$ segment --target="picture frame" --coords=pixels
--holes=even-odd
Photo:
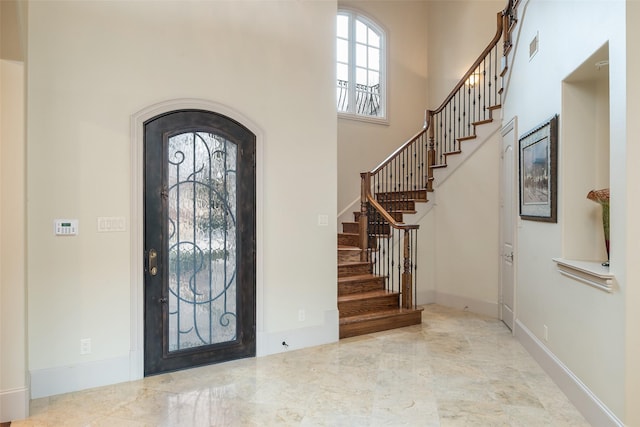
[[[521,136],[519,140],[519,184],[520,216],[522,220],[539,221],[553,223],[557,223],[557,172],[558,114],[532,130]]]

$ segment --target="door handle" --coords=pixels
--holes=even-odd
[[[151,276],[156,276],[158,272],[157,262],[158,258],[158,255],[156,250],[154,249],[150,249],[148,255],[148,270]]]

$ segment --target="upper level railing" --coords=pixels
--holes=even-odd
[[[491,121],[491,110],[500,107],[502,54],[500,50],[499,42],[503,34],[504,13],[497,14],[497,30],[492,40],[479,57],[461,79],[441,105],[436,110],[427,110],[427,122],[429,137],[429,150],[433,152],[433,159],[429,163],[430,167],[446,164],[446,156],[461,152],[461,144],[463,140],[475,137],[475,126]]]
[[[427,201],[427,192],[432,190],[433,169],[446,164],[446,156],[461,152],[461,141],[475,137],[475,126],[491,121],[492,110],[500,107],[502,88],[502,73],[505,69],[502,58],[511,46],[510,36],[515,20],[515,7],[517,0],[510,0],[505,10],[497,14],[497,30],[492,40],[439,107],[434,110],[427,110],[424,128],[400,147],[372,171],[361,173],[360,245],[364,259],[373,262],[374,273],[387,277],[387,288],[401,291],[401,306],[408,309],[415,305],[417,244],[417,225],[404,224],[394,217],[394,212],[412,210],[411,200]],[[500,52],[499,41],[503,39],[503,52]]]
[[[356,84],[355,89],[355,111],[350,111],[349,98],[349,81],[337,79],[337,110],[340,112],[353,112],[359,115],[376,117],[380,115],[381,101],[380,84],[369,86],[361,84]]]

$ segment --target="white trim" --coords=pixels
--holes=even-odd
[[[259,357],[277,353],[337,342],[339,339],[339,311],[336,309],[325,311],[323,324],[302,328],[273,332],[266,332],[258,335],[257,339],[258,349],[257,356]],[[282,342],[286,342],[287,346],[283,346]]]
[[[513,131],[513,159],[512,172],[513,170],[512,202],[518,200],[517,187],[518,174],[517,127],[517,116],[510,119],[508,123],[501,128],[500,171],[500,200],[504,200],[504,163],[501,158],[504,152],[504,137]],[[511,207],[511,213],[513,230],[512,231],[513,240],[512,244],[513,250],[513,256],[512,260],[513,270],[513,306],[510,311],[511,323],[510,327],[513,334],[514,325],[517,315],[517,254],[517,242],[518,236],[516,223],[518,216],[515,202]],[[502,272],[503,229],[500,225],[499,235],[499,245],[498,249],[499,259],[499,318],[504,322],[504,306]],[[504,221],[502,208],[500,208],[500,224]]]
[[[130,166],[131,184],[131,208],[130,212],[131,238],[131,286],[130,290],[131,332],[129,363],[129,380],[141,379],[144,374],[144,305],[143,296],[144,276],[143,255],[144,251],[143,196],[144,192],[143,183],[143,148],[144,134],[143,125],[145,121],[161,114],[180,109],[199,109],[222,114],[240,123],[251,131],[256,137],[256,288],[256,333],[258,338],[264,328],[264,310],[263,279],[264,275],[263,254],[264,230],[263,221],[264,205],[263,194],[264,134],[260,127],[241,113],[228,106],[204,99],[175,99],[152,105],[132,115],[131,120],[131,162]],[[257,354],[263,353],[263,349],[258,345]],[[257,339],[257,345],[261,340]]]
[[[129,381],[129,358],[125,356],[115,358],[65,366],[30,371],[31,381],[31,398],[34,399],[96,387]]]
[[[518,340],[558,386],[591,425],[602,427],[612,426],[623,427],[625,426],[606,405],[598,399],[596,395],[522,323],[516,319],[514,330],[515,335]]]
[[[0,391],[0,423],[8,422],[26,418],[29,414],[29,388],[25,387],[18,388]]]
[[[602,262],[596,261],[582,261],[559,258],[551,258],[557,265],[558,271],[562,274],[577,281],[610,293],[614,291],[615,276],[609,272],[609,267],[602,266]]]
[[[379,125],[388,126],[390,125],[389,121],[387,117],[376,117],[372,116],[360,115],[354,113],[338,111],[338,115],[337,118],[340,119],[356,121],[364,122]]]
[[[440,292],[436,290],[428,297],[433,298],[434,303],[448,307],[455,308],[486,316],[497,319],[499,318],[499,304],[495,301],[485,301],[467,297]]]

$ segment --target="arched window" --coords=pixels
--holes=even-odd
[[[364,16],[350,10],[339,10],[337,16],[337,71],[337,110],[339,114],[363,118],[386,119],[385,35],[380,27]]]

